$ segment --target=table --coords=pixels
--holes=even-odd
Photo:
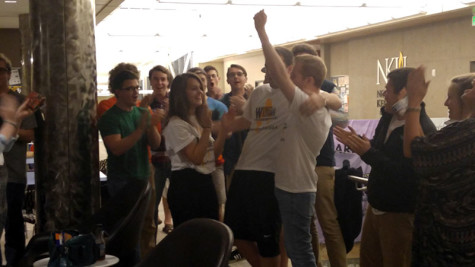
[[[119,258],[115,257],[117,256],[110,255],[106,255],[105,259],[100,261],[98,261],[92,265],[89,266],[94,267],[102,267],[111,266],[119,262]],[[49,257],[34,262],[33,266],[36,267],[48,267]]]

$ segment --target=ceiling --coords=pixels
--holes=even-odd
[[[473,0],[336,0],[326,0],[96,0],[96,42],[98,77],[99,85],[107,78],[107,72],[118,62],[131,62],[137,64],[143,71],[156,64],[168,65],[172,61],[189,52],[193,52],[195,63],[215,60],[230,55],[240,54],[260,48],[259,40],[255,32],[252,18],[257,11],[265,9],[268,16],[267,29],[272,43],[279,44],[304,40],[312,40],[322,35],[410,16],[422,16],[465,7],[473,3]],[[0,28],[18,28],[18,14],[28,13],[28,0],[17,0],[17,4],[7,4],[4,0],[0,0]]]
[[[19,28],[19,22],[18,15],[23,14],[29,13],[29,0],[0,0],[0,29],[7,28]],[[124,0],[96,0],[95,3],[96,23],[100,22],[119,6]]]

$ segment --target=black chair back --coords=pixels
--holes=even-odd
[[[22,257],[17,264],[16,267],[28,267],[33,266],[34,262],[42,258],[48,257],[50,233],[49,232],[45,233],[40,233],[33,236],[28,243],[28,244]]]
[[[203,218],[198,218],[186,222],[175,229],[162,240],[136,267],[172,267],[181,266],[204,267],[227,267],[232,246],[234,240],[232,232],[229,227],[219,221]]]

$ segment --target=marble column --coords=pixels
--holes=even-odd
[[[21,90],[23,95],[27,95],[30,93],[31,83],[31,36],[30,19],[29,14],[19,14],[19,27],[21,38],[22,68],[22,88]]]
[[[32,33],[32,90],[46,97],[46,104],[44,110],[44,122],[40,125],[36,135],[35,150],[37,197],[37,231],[71,228],[86,219],[98,209],[100,200],[100,188],[98,158],[98,137],[96,115],[96,88],[97,82],[96,75],[94,6],[92,0],[30,0],[30,18]]]

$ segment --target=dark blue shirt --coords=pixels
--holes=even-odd
[[[335,166],[335,160],[334,156],[335,152],[334,150],[333,131],[331,126],[326,142],[325,140],[325,142],[320,152],[319,156],[317,156],[317,162],[316,166],[326,166],[331,167]],[[323,85],[322,83],[321,89],[329,93],[332,93],[335,86],[336,85],[331,82],[326,80],[324,80]]]

